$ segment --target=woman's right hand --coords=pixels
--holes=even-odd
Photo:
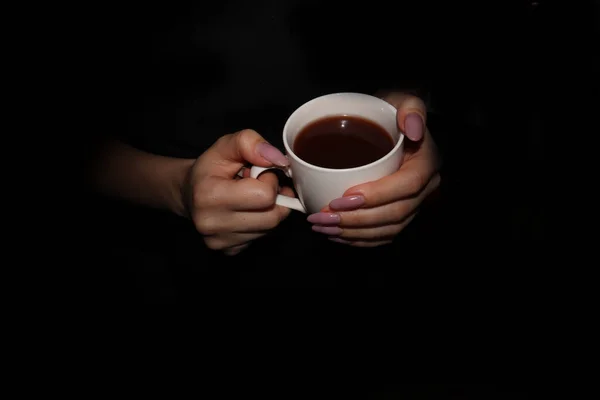
[[[280,151],[265,141],[259,134],[252,130],[244,130],[236,133],[223,136],[195,161],[188,172],[182,192],[187,214],[193,221],[198,231],[203,235],[205,243],[209,248],[222,251],[230,256],[236,254],[248,246],[250,242],[262,236],[275,227],[290,214],[290,209],[274,204],[278,193],[293,197],[295,193],[289,188],[279,188],[277,176],[273,173],[265,172],[257,179],[248,178],[236,179],[238,172],[248,164],[264,167],[277,166],[288,166],[288,160]]]

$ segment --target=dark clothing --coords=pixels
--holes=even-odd
[[[415,46],[409,50],[400,48],[396,18],[377,7],[356,9],[338,1],[288,1],[266,0],[248,2],[232,0],[207,7],[201,2],[192,3],[187,8],[134,10],[134,18],[126,19],[124,29],[129,40],[115,66],[123,115],[127,117],[127,128],[122,132],[131,143],[151,151],[172,156],[196,157],[222,135],[246,128],[255,129],[275,145],[281,145],[281,130],[286,119],[295,108],[318,95],[342,91],[372,93],[381,88],[403,87],[424,88],[431,77],[424,46]],[[406,31],[419,23],[415,17],[401,23]]]
[[[302,103],[321,94],[343,91],[371,93],[379,89],[417,89],[431,104],[430,128],[446,159],[441,191],[392,245],[374,249],[356,249],[332,243],[310,229],[304,215],[294,212],[276,231],[257,242],[239,256],[229,258],[206,249],[190,222],[171,215],[96,198],[90,202],[97,228],[92,250],[101,253],[105,268],[99,268],[110,283],[121,280],[123,293],[157,299],[179,299],[219,286],[357,286],[405,285],[433,274],[442,279],[460,251],[462,259],[477,262],[480,258],[473,250],[453,246],[483,240],[490,246],[499,238],[523,239],[507,223],[509,209],[492,207],[511,197],[497,188],[521,184],[511,180],[511,165],[496,175],[495,143],[488,139],[503,129],[498,125],[465,121],[465,114],[453,114],[462,100],[475,98],[489,121],[504,114],[494,106],[504,92],[519,85],[519,80],[506,79],[515,76],[518,55],[526,54],[517,37],[527,26],[528,10],[483,6],[466,9],[451,3],[419,1],[402,4],[372,1],[357,7],[342,1],[247,1],[226,0],[212,3],[192,2],[182,7],[146,4],[140,9],[121,10],[110,16],[105,63],[106,88],[114,94],[114,101],[104,109],[103,129],[142,149],[175,157],[197,157],[220,136],[246,128],[253,128],[281,149],[281,131],[286,118]],[[515,149],[513,158],[528,157]],[[502,71],[490,68],[501,64]]]

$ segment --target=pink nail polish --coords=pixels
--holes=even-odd
[[[404,123],[405,127],[405,133],[407,137],[413,141],[419,141],[423,136],[424,126],[423,120],[419,114],[415,113],[411,113],[406,116]]]
[[[279,166],[284,167],[289,165],[289,160],[276,148],[268,143],[264,142],[258,144],[256,148],[257,152],[265,159],[275,165]]]
[[[314,224],[325,225],[335,225],[339,224],[341,220],[339,214],[329,213],[317,213],[310,215],[307,219],[307,221]]]
[[[329,235],[340,235],[343,231],[341,228],[333,226],[326,226],[314,225],[312,228],[313,231]]]
[[[354,196],[349,196],[336,199],[330,202],[329,207],[335,210],[348,211],[357,209],[364,205],[365,201],[364,197],[359,195]]]

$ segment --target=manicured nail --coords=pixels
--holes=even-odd
[[[289,165],[289,160],[275,147],[265,142],[263,142],[257,145],[257,152],[265,159],[275,165],[279,166],[284,167]]]
[[[348,211],[357,209],[361,207],[365,202],[364,196],[356,195],[354,196],[349,196],[336,199],[330,202],[329,207],[335,210]]]
[[[327,226],[313,225],[312,228],[313,231],[329,235],[339,235],[344,231],[340,228],[335,226]]]
[[[314,224],[325,225],[335,225],[339,224],[341,220],[339,214],[329,213],[317,213],[310,215],[307,219],[307,221]]]
[[[407,137],[413,141],[421,140],[423,136],[424,129],[424,125],[422,117],[416,113],[411,113],[406,116],[404,123],[405,127],[405,133]]]

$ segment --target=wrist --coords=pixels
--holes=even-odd
[[[173,159],[170,171],[170,177],[169,181],[171,182],[169,193],[168,207],[170,211],[179,216],[187,218],[189,217],[186,204],[188,177],[195,162],[195,159]]]

